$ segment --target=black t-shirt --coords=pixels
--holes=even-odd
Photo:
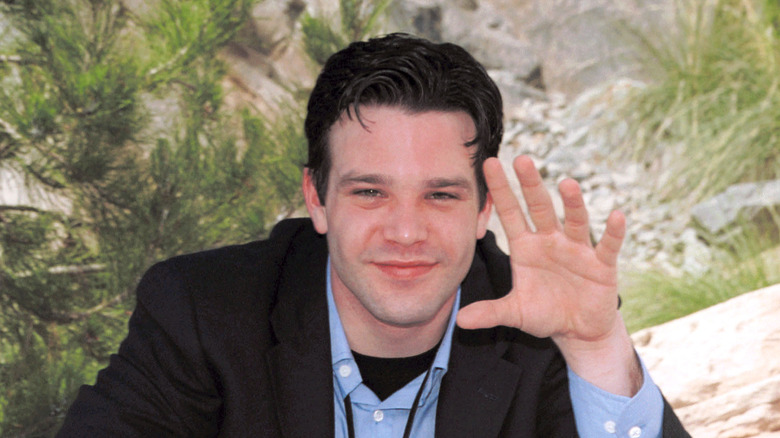
[[[382,358],[364,355],[352,352],[363,379],[363,383],[375,393],[380,400],[384,400],[418,376],[426,371],[432,364],[439,346],[439,345],[419,355],[400,358]]]

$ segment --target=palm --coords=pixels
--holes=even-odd
[[[596,247],[591,245],[587,215],[578,185],[572,180],[563,181],[560,187],[565,209],[565,221],[562,225],[555,214],[549,195],[541,182],[541,178],[528,157],[519,157],[514,164],[536,232],[531,230],[497,160],[491,159],[485,163],[485,174],[493,201],[509,242],[513,281],[513,290],[503,299],[475,303],[463,309],[459,315],[458,322],[463,328],[478,328],[502,325],[516,327],[536,336],[562,339],[595,340],[606,337],[615,326],[617,294],[617,255],[623,239],[625,225],[623,216],[615,211],[609,218],[604,236]]]

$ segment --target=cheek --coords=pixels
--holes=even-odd
[[[329,242],[333,239],[343,253],[354,253],[358,252],[370,242],[379,227],[377,220],[370,214],[366,214],[366,212],[356,208],[343,208],[334,210],[339,213],[328,217],[329,231],[328,235]]]
[[[471,258],[475,247],[477,228],[473,218],[466,220],[451,216],[442,219],[434,228],[439,237],[438,239],[440,243],[451,256],[460,259]]]

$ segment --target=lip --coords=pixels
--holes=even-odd
[[[405,280],[415,279],[423,276],[433,270],[436,265],[434,262],[418,261],[385,261],[381,262],[374,262],[373,264],[386,275],[393,278]]]

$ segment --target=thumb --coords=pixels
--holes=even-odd
[[[516,326],[519,321],[517,321],[518,316],[516,314],[513,322],[510,317],[511,313],[510,306],[505,301],[505,299],[497,299],[495,300],[486,300],[473,303],[463,308],[458,312],[456,321],[459,326],[464,329],[477,329],[490,328],[501,325],[511,325]]]

